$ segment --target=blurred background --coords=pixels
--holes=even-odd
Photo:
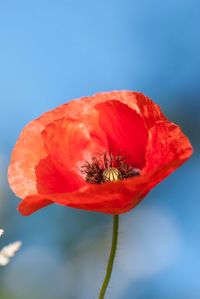
[[[55,299],[95,299],[104,276],[110,243],[112,222],[111,216],[70,209],[54,205],[44,209],[29,217],[23,217],[15,210],[19,201],[9,189],[6,176],[11,151],[22,128],[31,120],[43,113],[71,99],[101,91],[125,89],[140,91],[151,97],[171,120],[181,125],[184,131],[190,138],[194,147],[194,155],[190,160],[153,190],[150,194],[140,205],[130,212],[121,216],[119,245],[111,283],[106,298],[121,299],[200,299],[200,163],[200,98],[200,54],[199,18],[200,4],[199,0],[171,0],[167,1],[153,0],[98,0],[63,0],[5,1],[1,0],[0,8],[0,227],[5,229],[5,234],[0,240],[1,247],[12,241],[20,239],[24,246],[8,266],[0,268],[0,299]]]

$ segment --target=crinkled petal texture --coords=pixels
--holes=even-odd
[[[105,93],[100,93],[93,96],[74,100],[42,115],[41,117],[28,124],[22,132],[14,148],[8,172],[8,177],[11,188],[22,200],[18,207],[22,215],[28,215],[52,203],[56,203],[65,206],[87,210],[112,214],[121,214],[135,207],[148,192],[156,185],[187,160],[192,155],[192,147],[188,139],[178,126],[168,121],[156,104],[143,94],[129,91],[116,91]],[[81,165],[106,152],[126,157],[126,161],[134,167],[141,169],[141,175],[123,180],[100,184],[91,184],[85,181],[84,175],[81,170]]]

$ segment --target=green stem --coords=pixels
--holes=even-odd
[[[107,266],[106,274],[102,285],[98,299],[104,299],[105,293],[109,283],[112,272],[114,261],[116,253],[117,244],[118,238],[118,231],[119,221],[119,217],[118,215],[114,215],[113,218],[113,227],[112,240],[112,244],[109,258]]]

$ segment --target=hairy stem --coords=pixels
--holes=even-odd
[[[116,253],[117,244],[118,238],[118,231],[119,221],[119,217],[118,215],[114,215],[113,218],[113,225],[112,242],[111,249],[109,258],[106,271],[106,274],[101,288],[98,299],[104,299],[105,294],[109,283],[112,272],[114,261]]]

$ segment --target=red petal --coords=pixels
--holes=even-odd
[[[90,160],[93,156],[97,156],[99,152],[105,151],[102,140],[94,137],[91,138],[88,126],[85,123],[67,119],[63,118],[53,122],[46,127],[42,134],[46,150],[49,154],[50,158],[58,171],[65,177],[67,190],[65,191],[71,191],[79,188],[85,185],[86,183],[81,172],[81,166],[86,162],[84,161]],[[47,181],[48,179],[48,173],[47,175]]]
[[[181,164],[191,156],[192,152],[192,147],[187,137],[184,135],[179,126],[169,122],[159,122],[149,130],[149,135],[146,156],[146,165],[143,171],[144,174],[152,171],[157,168],[161,167],[161,168],[170,163],[177,163]],[[174,167],[177,168],[178,166]]]
[[[140,190],[136,189],[133,192],[134,184],[131,189],[125,188],[128,181],[121,181],[113,183],[109,183],[100,185],[89,185],[81,190],[73,192],[67,193],[59,193],[43,195],[41,194],[37,194],[28,196],[21,202],[19,206],[19,210],[22,215],[29,215],[37,210],[36,202],[43,203],[41,202],[51,201],[65,206],[77,208],[86,210],[106,213],[113,214],[118,214],[123,213],[129,210],[138,203],[141,197],[144,192]]]
[[[10,186],[17,196],[23,198],[29,194],[37,193],[37,182],[35,172],[35,168],[38,164],[41,159],[47,157],[47,153],[44,147],[43,141],[41,133],[49,123],[50,123],[65,116],[74,119],[79,119],[83,113],[84,101],[81,106],[78,101],[72,101],[72,102],[62,105],[57,108],[45,113],[37,119],[31,122],[26,126],[24,128],[18,139],[13,150],[9,167],[8,172],[8,178]]]
[[[134,110],[130,108],[126,105],[118,101],[108,101],[103,103],[96,105],[96,108],[99,113],[99,122],[101,127],[106,134],[108,142],[109,147],[109,151],[114,155],[121,155],[126,157],[127,162],[132,164],[134,167],[143,168],[145,161],[145,156],[147,139],[148,133],[144,121],[140,115]]]
[[[85,148],[88,146],[89,140],[89,135],[87,130],[82,124],[75,121],[68,120],[65,118],[57,120],[48,125],[42,133],[42,135],[46,150],[58,170],[65,176],[67,175],[68,171],[72,172],[76,175],[80,173],[79,163],[83,160],[84,152]],[[79,170],[79,173],[76,171]]]
[[[58,116],[57,110],[61,110],[59,108],[54,111],[45,114],[40,118],[32,122],[24,128],[17,142],[13,151],[11,161],[8,172],[9,183],[13,190],[19,197],[23,198],[30,194],[34,194],[41,191],[41,182],[44,184],[43,189],[48,189],[45,183],[49,184],[48,174],[52,177],[52,168],[50,171],[50,167],[43,172],[43,180],[39,174],[42,169],[41,165],[49,155],[48,148],[54,165],[58,169],[54,171],[60,172],[60,175],[68,178],[68,187],[71,185],[78,187],[83,186],[84,182],[80,176],[80,170],[82,165],[93,156],[103,152],[107,146],[104,141],[105,137],[98,127],[94,118],[90,132],[88,132],[89,124],[84,124],[74,120],[64,118],[53,121],[48,125],[44,125],[52,118]],[[67,113],[66,105],[63,105],[63,113]],[[40,182],[37,181],[40,176]],[[76,177],[78,173],[79,178]],[[64,184],[62,182],[59,186]],[[52,185],[50,189],[54,188]],[[37,168],[37,174],[35,171]]]
[[[53,202],[47,199],[42,198],[44,197],[39,197],[39,195],[37,195],[37,198],[33,196],[30,195],[26,201],[26,197],[20,204],[19,203],[18,209],[21,214],[25,216],[27,216],[38,210],[47,206],[53,203]]]
[[[143,93],[129,91],[123,90],[125,91],[115,91],[102,93],[98,93],[91,97],[83,98],[82,98],[78,101],[80,104],[87,103],[91,105],[96,105],[99,103],[103,103],[107,101],[114,100],[120,101],[120,102],[125,104],[129,107],[137,112],[144,119],[145,123],[148,128],[154,126],[157,121],[166,121],[167,119],[161,111],[160,107],[149,98],[142,94]]]
[[[61,192],[69,192],[76,189],[81,186],[84,185],[80,183],[80,178],[76,176],[68,171],[66,171],[65,175],[62,174],[54,164],[49,156],[45,158],[40,160],[39,164],[35,167],[35,171],[37,183],[37,189],[38,193],[44,194]]]
[[[11,160],[8,171],[8,177],[9,183],[12,189],[18,196],[23,198],[29,194],[37,193],[36,179],[35,172],[35,166],[39,163],[40,159],[46,158],[46,152],[43,145],[43,141],[41,137],[40,133],[42,126],[41,122],[37,120],[27,125],[22,132],[13,150]]]

